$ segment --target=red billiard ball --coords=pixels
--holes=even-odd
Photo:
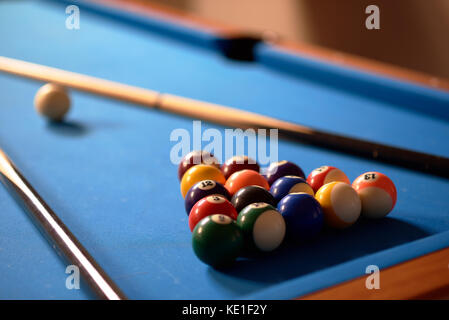
[[[252,159],[247,156],[234,156],[226,161],[222,166],[221,169],[226,179],[227,179],[234,173],[238,171],[245,170],[245,169],[252,170],[258,172],[260,171],[260,167],[255,160]]]
[[[178,177],[181,182],[184,173],[189,169],[194,166],[200,164],[207,164],[212,165],[220,169],[220,165],[218,159],[214,157],[211,153],[201,150],[197,150],[189,153],[184,156],[180,163],[178,167]]]
[[[307,179],[307,183],[311,186],[315,193],[324,185],[331,182],[337,181],[346,183],[350,185],[350,181],[344,172],[337,168],[330,166],[321,166],[310,173]]]
[[[189,215],[189,227],[192,232],[199,221],[208,216],[216,214],[226,215],[236,221],[238,213],[232,204],[224,197],[220,195],[212,195],[204,198],[199,201],[193,206]]]
[[[359,195],[362,203],[362,216],[370,218],[380,218],[386,216],[394,208],[397,198],[397,192],[394,183],[384,174],[377,172],[366,172],[355,179],[352,185]]]

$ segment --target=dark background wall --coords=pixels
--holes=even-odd
[[[283,38],[322,46],[393,64],[442,77],[449,78],[449,0],[375,0],[371,1],[361,0],[147,0],[180,9],[209,20],[227,23],[251,31],[275,31]],[[365,25],[365,8],[372,3],[380,8],[380,30],[366,30]]]

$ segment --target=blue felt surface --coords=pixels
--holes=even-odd
[[[373,261],[385,267],[448,245],[449,215],[448,200],[443,196],[449,192],[448,180],[291,142],[279,141],[279,157],[297,162],[306,172],[325,164],[335,165],[345,171],[351,180],[369,169],[384,172],[395,181],[398,191],[398,205],[388,218],[378,221],[361,221],[344,232],[326,232],[316,241],[298,246],[286,246],[274,254],[257,260],[241,260],[230,270],[218,271],[203,265],[193,254],[187,220],[179,190],[176,168],[169,160],[171,131],[176,128],[192,129],[192,120],[132,107],[123,103],[72,92],[74,107],[65,124],[51,125],[36,115],[32,105],[33,97],[40,84],[0,73],[0,144],[42,196],[130,298],[189,299],[288,298],[337,283],[364,273],[365,267]],[[203,45],[186,45],[183,33],[157,34],[128,19],[117,19],[114,14],[103,15],[81,9],[81,30],[73,31],[65,29],[65,7],[45,2],[0,2],[0,55],[17,58],[139,86],[236,107],[337,132],[427,152],[448,156],[449,126],[446,119],[419,110],[414,101],[418,90],[427,97],[426,103],[430,109],[443,110],[449,95],[398,82],[399,89],[389,92],[400,92],[393,101],[351,91],[351,75],[353,71],[345,69],[345,86],[320,80],[327,66],[314,62],[301,73],[302,58],[295,59],[263,46],[258,49],[258,63],[229,61]],[[65,285],[65,265],[3,187],[0,187],[0,298],[31,298],[84,299],[93,297],[83,284],[82,290],[66,290]],[[375,89],[381,78],[369,78],[363,86]],[[276,59],[283,60],[283,66],[276,67]],[[285,63],[295,65],[287,73]]]

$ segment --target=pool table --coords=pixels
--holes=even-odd
[[[50,123],[35,113],[32,99],[42,83],[0,73],[0,146],[11,158],[29,181],[115,282],[130,299],[191,299],[404,298],[447,296],[449,285],[449,179],[294,141],[279,139],[278,158],[294,161],[308,173],[321,165],[333,165],[343,170],[351,181],[366,170],[386,173],[396,184],[398,195],[396,207],[387,217],[379,220],[360,219],[356,224],[342,231],[325,230],[316,240],[295,245],[286,244],[274,253],[253,259],[240,259],[232,267],[218,270],[203,264],[194,254],[183,200],[180,194],[176,164],[170,162],[171,147],[170,134],[176,128],[192,129],[192,119],[136,107],[128,103],[70,90],[73,107],[63,123]],[[449,158],[449,85],[443,80],[323,49],[271,41],[256,41],[251,37],[235,37],[235,30],[137,2],[126,1],[29,1],[0,1],[0,55],[45,65],[136,86],[242,109],[335,133]],[[0,186],[0,299],[95,299],[88,287],[82,284],[79,290],[66,288],[68,262],[62,259],[6,189]],[[373,264],[380,268],[381,290],[365,289],[366,267]],[[71,3],[80,8],[80,29],[72,30],[65,28],[66,8]],[[215,128],[223,132],[224,126],[203,122],[202,129]]]

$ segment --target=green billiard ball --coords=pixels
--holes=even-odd
[[[247,205],[239,214],[237,219],[237,223],[244,235],[247,250],[253,250],[265,252],[273,251],[280,246],[285,236],[286,230],[285,222],[283,217],[272,205],[261,202],[260,202]]]
[[[214,267],[222,267],[232,264],[240,254],[243,248],[244,241],[242,232],[233,219],[225,215],[215,214],[202,219],[196,226],[193,231],[192,240],[193,250],[198,258],[205,263]]]

